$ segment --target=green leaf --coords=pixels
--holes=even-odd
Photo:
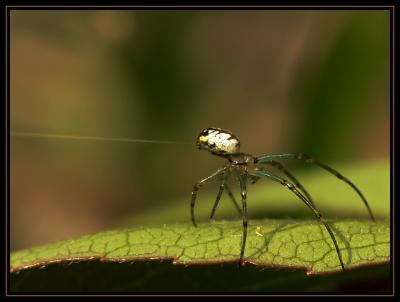
[[[224,222],[203,224],[196,228],[186,224],[167,225],[156,227],[116,230],[86,236],[73,240],[68,240],[31,249],[16,252],[11,255],[11,271],[16,272],[31,267],[40,267],[56,262],[68,262],[76,260],[85,260],[100,259],[106,261],[122,262],[136,260],[173,260],[173,264],[200,264],[237,262],[240,251],[242,234],[242,226],[240,222]],[[318,223],[314,221],[264,220],[250,222],[245,255],[246,261],[261,266],[301,268],[307,269],[307,273],[327,273],[341,270],[337,255],[332,242],[326,230]],[[385,223],[379,223],[355,221],[336,221],[330,223],[336,235],[346,267],[353,268],[357,266],[388,262],[390,257],[389,230],[389,225]]]

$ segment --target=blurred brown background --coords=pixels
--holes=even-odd
[[[11,250],[23,248],[103,230],[117,225],[124,217],[157,208],[184,196],[189,198],[193,183],[213,171],[222,164],[220,160],[196,149],[193,141],[201,129],[212,126],[230,129],[240,137],[243,151],[255,154],[303,151],[323,160],[336,162],[373,161],[389,157],[390,121],[390,23],[388,11],[323,11],[313,10],[205,11],[123,11],[113,10],[27,11],[11,11],[10,43],[11,97],[11,131],[183,141],[190,143],[172,145],[106,142],[11,137]]]

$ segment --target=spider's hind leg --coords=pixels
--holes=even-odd
[[[262,163],[264,164],[267,164],[273,166],[277,168],[285,174],[294,184],[307,198],[311,204],[311,205],[315,207],[315,205],[310,195],[307,191],[294,175],[288,170],[279,162],[272,160],[268,161]]]
[[[325,221],[322,216],[316,208],[312,205],[310,203],[305,196],[296,189],[295,186],[283,178],[273,174],[268,171],[253,170],[248,172],[250,173],[248,174],[262,177],[266,177],[281,184],[289,189],[300,198],[300,199],[315,215],[318,221],[324,225],[331,238],[336,250],[340,264],[344,272],[345,269],[341,253],[338,246],[336,239],[329,225]]]
[[[274,159],[293,159],[302,160],[316,165],[320,167],[334,175],[339,179],[343,181],[349,185],[352,189],[356,191],[359,196],[367,209],[370,217],[372,221],[375,221],[372,211],[366,199],[359,189],[350,180],[334,169],[327,165],[318,161],[310,156],[303,153],[292,153],[288,154],[284,154],[262,155],[257,158],[257,162],[262,163],[268,162]]]

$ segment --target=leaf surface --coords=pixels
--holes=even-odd
[[[203,224],[196,228],[186,224],[167,225],[154,227],[115,230],[84,236],[74,240],[68,240],[31,249],[16,252],[11,255],[11,271],[17,271],[35,266],[43,266],[56,262],[97,259],[120,262],[136,260],[173,260],[174,264],[200,264],[237,262],[239,257],[242,237],[242,225],[238,222],[225,221]],[[306,270],[310,273],[327,273],[341,270],[337,255],[333,243],[325,229],[315,221],[270,220],[250,221],[245,256],[247,262],[261,266],[301,268]],[[389,234],[389,225],[385,223],[374,223],[366,221],[336,221],[330,223],[338,242],[346,268],[377,263],[384,263],[389,261],[390,253]]]

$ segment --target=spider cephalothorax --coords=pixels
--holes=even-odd
[[[284,154],[264,155],[254,157],[249,154],[239,152],[240,147],[240,143],[237,137],[230,131],[219,128],[206,128],[197,136],[196,143],[199,149],[207,150],[212,154],[225,158],[229,161],[214,173],[195,184],[192,192],[191,207],[191,216],[194,226],[196,226],[194,215],[194,207],[198,189],[206,182],[216,177],[220,177],[220,188],[215,202],[211,212],[210,218],[213,217],[218,204],[224,190],[226,190],[229,196],[243,219],[243,237],[240,258],[240,264],[244,264],[244,256],[247,234],[247,222],[246,189],[247,180],[254,183],[261,178],[267,178],[279,183],[292,191],[315,215],[318,221],[324,225],[334,244],[342,268],[344,271],[344,265],[340,251],[334,235],[330,227],[322,218],[311,197],[305,189],[300,183],[281,163],[275,160],[282,159],[298,159],[315,164],[331,173],[352,187],[361,198],[367,209],[372,220],[374,220],[372,212],[366,200],[358,188],[349,180],[337,171],[305,154],[301,153]],[[227,182],[233,172],[239,181],[241,191],[242,207],[239,206]],[[267,165],[277,167],[290,181],[273,173],[266,168]]]

